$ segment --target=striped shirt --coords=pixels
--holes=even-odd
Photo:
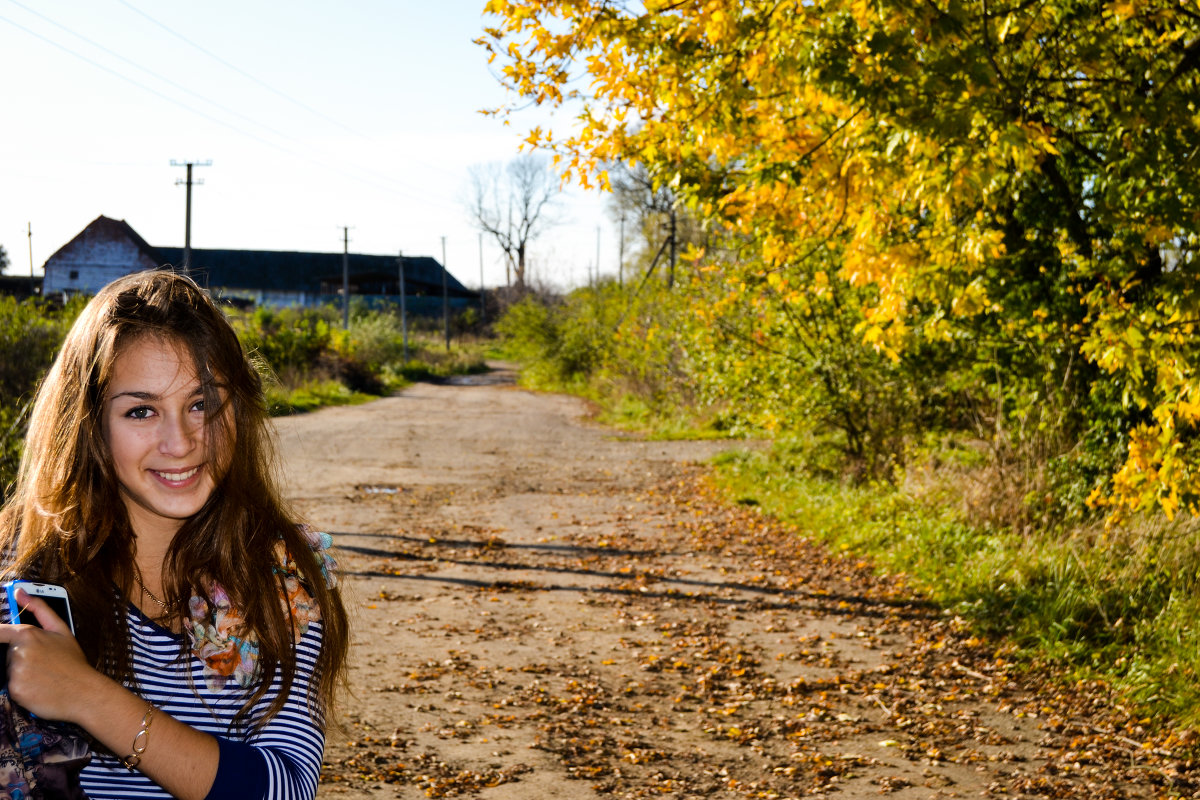
[[[309,714],[308,693],[322,641],[321,623],[314,621],[296,646],[297,665],[284,708],[260,730],[230,730],[230,722],[245,700],[245,691],[231,681],[221,690],[212,690],[206,685],[201,661],[189,651],[185,637],[160,627],[130,604],[128,614],[133,671],[138,685],[129,687],[162,711],[197,730],[216,736],[221,750],[218,771],[208,798],[270,798],[274,800],[310,799],[315,796],[324,747],[323,725]],[[96,752],[80,776],[83,789],[92,800],[131,800],[135,798],[170,798],[166,792],[139,771],[128,771],[114,756]],[[263,712],[279,693],[280,683],[277,677],[268,693],[255,704],[254,712]],[[155,746],[151,732],[149,748]]]

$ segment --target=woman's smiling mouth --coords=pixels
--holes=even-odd
[[[156,475],[164,481],[172,483],[181,483],[186,481],[193,477],[201,468],[197,466],[183,472],[168,472],[156,470],[150,470]]]

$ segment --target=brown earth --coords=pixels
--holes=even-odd
[[[392,398],[277,421],[291,498],[300,512],[335,537],[354,623],[352,690],[342,714],[345,731],[330,734],[320,798],[436,797],[521,798],[755,798],[1152,797],[1196,791],[1191,763],[1174,756],[1175,736],[1153,738],[1094,685],[1060,690],[1004,660],[1002,648],[971,637],[958,622],[915,599],[898,580],[876,578],[863,560],[835,555],[750,509],[723,503],[709,487],[702,463],[726,444],[645,441],[591,424],[580,400],[519,390],[503,367],[487,377],[453,385],[418,385]]]

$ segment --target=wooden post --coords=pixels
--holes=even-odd
[[[449,351],[450,347],[449,311],[448,292],[448,271],[446,265],[446,237],[442,235],[441,239],[443,260],[442,265],[443,312],[443,325],[446,351]]]
[[[406,314],[406,288],[404,270],[404,260],[401,252],[397,258],[398,266],[398,279],[400,302],[403,348],[403,359],[406,366],[409,360],[409,349],[408,332]]]

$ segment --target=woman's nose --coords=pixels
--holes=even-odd
[[[185,416],[168,416],[164,420],[161,432],[159,448],[160,453],[175,457],[181,457],[190,453],[196,445],[196,438],[199,432],[199,427]]]

